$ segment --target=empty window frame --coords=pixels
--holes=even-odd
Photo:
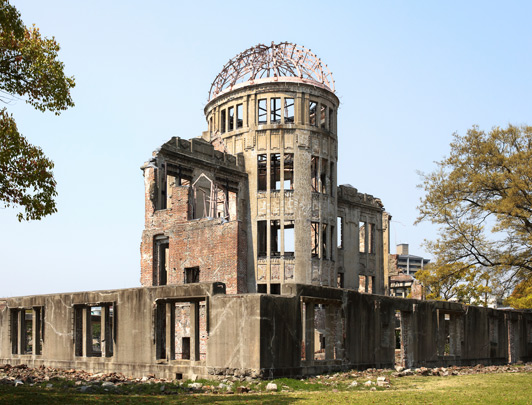
[[[328,259],[329,257],[328,247],[327,238],[328,225],[324,223],[322,223],[321,232],[321,257],[324,259]]]
[[[156,210],[167,209],[167,195],[168,194],[167,187],[167,164],[163,163],[156,171],[157,181],[157,191],[158,189],[156,204],[155,202]]]
[[[318,175],[319,157],[315,156],[311,156],[311,166],[310,164],[311,171],[311,183],[312,191],[315,192],[319,192],[318,183]]]
[[[367,280],[365,275],[359,275],[359,283],[358,292],[367,292],[367,284],[366,280]]]
[[[266,191],[267,189],[267,155],[265,154],[261,154],[257,156],[257,173],[258,177],[257,181],[258,185],[258,191]]]
[[[314,257],[319,257],[319,222],[311,222],[311,256]]]
[[[267,284],[257,284],[257,293],[267,294]]]
[[[199,267],[195,267],[185,268],[184,271],[184,283],[186,284],[199,283],[200,281],[200,271]]]
[[[75,355],[87,357],[109,357],[113,356],[113,352],[115,319],[115,305],[111,303],[104,303],[92,305],[74,305],[74,333]]]
[[[344,229],[344,218],[340,217],[337,217],[337,246],[339,249],[343,249],[343,243],[344,233],[343,235]]]
[[[154,237],[154,257],[153,264],[154,268],[153,275],[153,285],[166,285],[167,281],[169,261],[169,238],[163,235],[159,235]]]
[[[293,257],[295,253],[295,230],[294,221],[290,220],[291,221],[284,221],[284,250],[283,255],[286,257]]]
[[[243,127],[243,104],[238,104],[236,107],[236,128],[238,129]]]
[[[234,122],[235,118],[234,113],[234,107],[229,107],[228,110],[228,131],[233,131],[234,129]]]
[[[155,351],[156,359],[169,361],[174,360],[188,360],[197,361],[205,358],[207,328],[205,320],[205,301],[189,301],[157,300],[155,312]]]
[[[281,98],[271,98],[270,101],[270,123],[280,123],[281,121]]]
[[[287,124],[294,123],[294,99],[292,98],[285,98],[284,101],[284,123]]]
[[[337,287],[340,288],[344,288],[344,273],[342,272],[338,272],[337,275]]]
[[[326,105],[321,104],[320,107],[320,128],[325,129],[326,129],[327,119],[327,111],[328,109]]]
[[[283,190],[294,190],[294,154],[284,154],[283,180]]]
[[[44,307],[34,307],[32,308],[18,308],[10,310],[10,319],[11,325],[10,332],[10,336],[12,347],[12,354],[28,354],[41,355],[44,338]]]
[[[267,221],[257,221],[257,243],[258,257],[263,257],[267,256]]]
[[[281,232],[282,232],[279,220],[270,220],[270,257],[277,257],[281,255]]]
[[[334,242],[335,231],[335,227],[336,226],[332,225],[330,227],[330,238],[329,245],[331,246],[330,251],[330,258],[331,260],[335,260],[335,251],[333,242]]]
[[[362,253],[367,253],[367,223],[365,222],[360,221],[359,224],[359,252]]]
[[[329,131],[332,131],[333,129],[333,119],[334,115],[333,114],[334,110],[331,108],[329,108],[328,123],[328,127]]]
[[[313,101],[310,101],[309,104],[309,125],[316,126],[317,126],[317,119],[316,115],[317,111],[317,102]]]
[[[281,155],[277,153],[271,153],[270,156],[270,186],[271,190],[281,190]]]
[[[328,163],[327,165],[327,160],[323,159],[321,160],[320,181],[321,188],[320,190],[322,194],[328,194],[328,191],[330,184],[328,176],[327,169]]]
[[[223,109],[220,114],[220,131],[222,134],[226,132],[226,122],[227,124],[226,115],[226,111],[227,110]]]
[[[258,102],[258,124],[263,124],[267,123],[267,99],[259,99]]]

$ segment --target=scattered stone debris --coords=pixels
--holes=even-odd
[[[140,378],[131,378],[119,373],[90,373],[83,370],[68,370],[42,366],[35,368],[30,368],[26,365],[13,366],[6,364],[0,366],[0,385],[10,385],[15,387],[39,385],[43,388],[48,389],[59,387],[66,382],[68,386],[82,393],[94,393],[101,392],[126,394],[134,392],[135,387],[144,386],[148,387],[154,384],[154,393],[166,395],[181,393],[196,394],[200,393],[213,394],[239,394],[267,392],[272,393],[278,391],[278,384],[274,382],[265,383],[261,380],[248,377],[229,377],[222,379],[220,383],[208,382],[191,382],[197,381],[197,377],[186,382],[155,377],[155,375],[147,375]],[[304,384],[325,386],[333,392],[337,392],[341,389],[360,389],[374,391],[378,389],[389,389],[392,384],[392,379],[409,376],[444,377],[476,374],[532,372],[532,363],[512,365],[490,366],[477,365],[472,367],[438,367],[434,368],[420,367],[413,370],[400,367],[393,369],[370,369],[359,371],[349,371],[300,379]],[[281,392],[291,392],[295,390],[288,385],[281,384]]]

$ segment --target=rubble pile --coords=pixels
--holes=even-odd
[[[0,385],[23,386],[40,386],[44,388],[53,388],[61,385],[70,387],[86,393],[104,391],[128,394],[137,388],[150,387],[159,394],[172,394],[180,392],[207,393],[220,393],[237,394],[262,392],[293,391],[294,389],[284,385],[279,386],[274,382],[268,382],[248,376],[244,377],[227,377],[218,382],[207,382],[179,381],[161,378],[157,378],[153,375],[148,375],[141,378],[132,378],[119,373],[91,373],[83,370],[63,369],[41,366],[37,368],[31,368],[24,364],[14,366],[7,364],[0,366]],[[476,374],[532,372],[532,363],[522,364],[494,366],[477,365],[472,367],[459,366],[430,368],[423,367],[412,369],[408,369],[398,366],[394,369],[369,369],[358,371],[354,370],[305,378],[299,381],[307,385],[326,386],[336,392],[340,389],[368,389],[373,390],[390,388],[393,379],[410,376],[444,377]]]

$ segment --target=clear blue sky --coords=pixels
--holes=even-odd
[[[13,209],[0,210],[0,297],[44,293],[132,287],[139,285],[140,241],[144,218],[143,179],[140,167],[151,155],[152,151],[172,136],[187,138],[199,136],[206,127],[203,112],[210,84],[229,58],[257,43],[291,41],[312,49],[332,70],[341,104],[339,115],[339,184],[348,183],[379,198],[393,216],[391,244],[410,243],[412,253],[425,255],[420,242],[437,234],[431,225],[412,226],[421,194],[417,170],[428,172],[448,151],[453,132],[463,133],[474,124],[486,129],[509,124],[531,124],[532,64],[532,1],[398,1],[292,2],[122,1],[13,0],[27,26],[35,22],[45,36],[55,36],[62,46],[60,57],[65,63],[67,73],[77,77],[73,96],[77,106],[58,117],[36,111],[22,101],[8,106],[23,134],[54,160],[58,191],[58,213],[39,222],[17,223]]]

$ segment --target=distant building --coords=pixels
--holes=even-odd
[[[420,283],[415,280],[415,275],[417,271],[422,269],[431,261],[422,257],[409,254],[409,244],[398,244],[396,254],[389,255],[389,261],[388,265],[389,271],[389,296],[405,297],[409,296],[413,298],[423,299],[423,289]]]

